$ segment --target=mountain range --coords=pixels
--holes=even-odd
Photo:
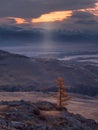
[[[50,40],[54,42],[63,42],[80,43],[97,43],[98,39],[98,33],[97,31],[93,33],[94,32],[88,31],[82,31],[78,30],[76,31],[72,30],[68,31],[64,29],[57,29],[49,30],[38,28],[24,28],[16,26],[1,26],[0,29],[0,41],[4,42],[8,41],[12,42],[10,41],[22,41],[19,43],[23,43],[21,44],[28,42],[26,41],[31,42],[36,42],[34,41],[38,42],[43,41],[46,39],[47,36],[48,40]]]

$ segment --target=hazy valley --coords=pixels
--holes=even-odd
[[[64,78],[67,90],[70,92],[72,92],[84,94],[92,96],[96,96],[98,93],[98,66],[86,62],[84,63],[79,62],[71,60],[72,61],[66,61],[54,59],[40,58],[31,58],[24,56],[16,54],[12,54],[4,51],[0,51],[0,91],[32,91],[34,90],[39,91],[42,89],[45,91],[56,91],[57,89],[55,81],[58,76],[62,76]]]
[[[7,129],[8,130],[65,130],[75,130],[73,129],[82,130],[97,130],[98,128],[98,95],[97,97],[98,91],[98,65],[87,62],[79,62],[76,60],[68,60],[45,58],[33,58],[17,54],[13,54],[5,51],[0,51],[0,129],[3,130]],[[64,78],[66,90],[70,93],[67,93],[71,96],[71,100],[69,101],[67,106],[61,110],[58,109],[57,104],[57,91],[58,89],[56,85],[56,79],[60,76]],[[80,56],[77,58],[81,60]]]

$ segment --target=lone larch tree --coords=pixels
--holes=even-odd
[[[62,77],[58,77],[56,81],[58,89],[57,103],[57,105],[59,108],[63,108],[64,106],[68,105],[67,102],[67,101],[71,99],[71,96],[70,98],[65,90],[65,88],[64,79]]]

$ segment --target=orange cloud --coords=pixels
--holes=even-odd
[[[58,11],[56,12],[52,12],[47,14],[43,14],[39,17],[31,20],[33,21],[30,22],[35,23],[39,23],[46,22],[50,22],[61,21],[68,18],[68,17],[72,15],[72,11]]]
[[[93,15],[98,16],[98,2],[96,3],[95,4],[94,8],[91,8],[81,9],[78,11],[89,12],[93,14]]]
[[[98,16],[98,3],[96,3],[95,6],[94,15],[97,16]]]
[[[28,23],[24,20],[26,19],[21,18],[11,17],[8,18],[11,19],[15,20],[16,24],[21,24]]]
[[[17,24],[21,24],[25,23],[25,19],[21,18],[13,18],[16,22]]]

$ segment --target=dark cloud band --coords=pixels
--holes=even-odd
[[[85,8],[94,7],[94,5],[96,1],[97,0],[66,0],[68,1],[64,0],[60,1],[61,0],[48,0],[50,1],[42,0],[8,0],[10,1],[6,0],[0,0],[0,17],[15,17],[30,18],[34,18],[38,17],[42,14],[43,14],[54,11],[67,10],[75,10]]]

